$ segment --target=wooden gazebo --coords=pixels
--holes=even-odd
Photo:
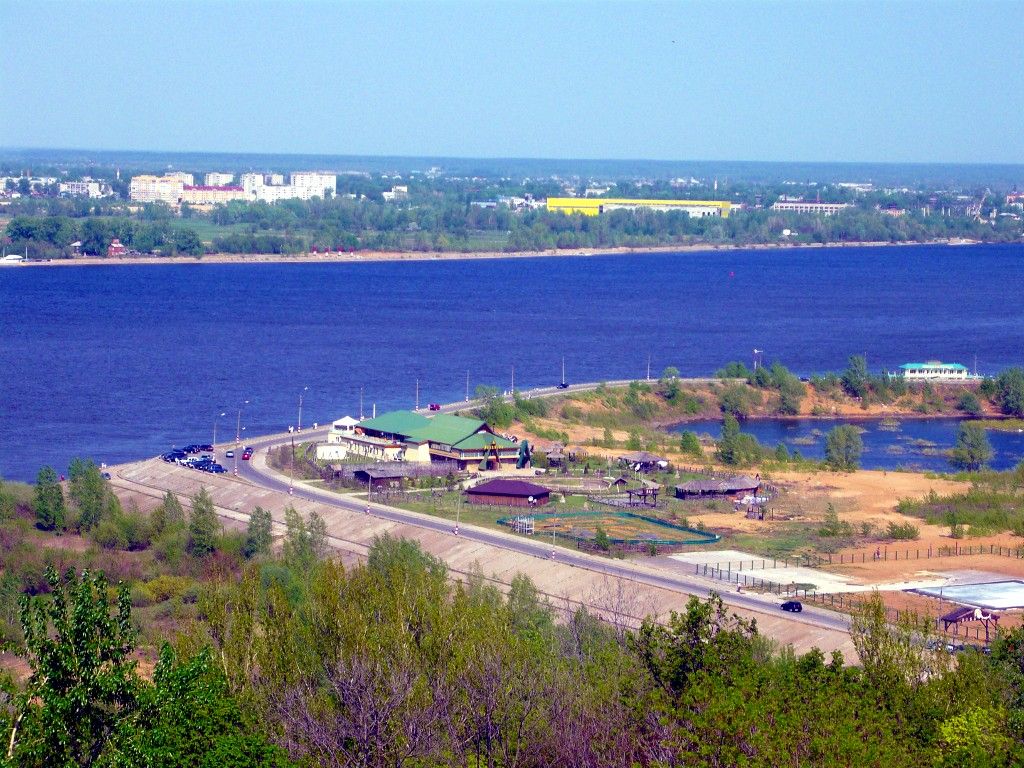
[[[952,611],[941,617],[944,627],[944,631],[948,632],[951,626],[955,637],[959,634],[959,628],[962,623],[974,621],[981,621],[985,628],[985,641],[989,643],[990,635],[990,626],[998,628],[999,614],[979,608],[968,606],[963,606]]]

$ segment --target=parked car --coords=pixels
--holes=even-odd
[[[206,452],[213,452],[214,448],[212,444],[203,444],[199,446],[199,451]]]
[[[213,463],[207,471],[214,473],[225,473],[226,469],[218,463]]]
[[[802,603],[796,600],[787,601],[781,604],[781,609],[789,612],[802,612]]]
[[[108,472],[101,472],[101,477],[106,480],[111,480],[112,478],[111,474]]]
[[[437,403],[430,403],[429,406],[429,410],[432,411],[438,411],[441,409],[441,405]]]
[[[557,389],[562,389],[560,390],[568,389],[570,385],[569,384],[569,383],[562,381],[564,382],[560,382],[557,386]]]

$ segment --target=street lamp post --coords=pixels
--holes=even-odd
[[[301,432],[302,416],[302,409],[304,394],[308,390],[308,386],[305,386],[299,395],[298,412],[297,431]]]
[[[216,460],[217,431],[219,418],[225,416],[227,412],[222,412],[217,414],[214,419],[213,432],[212,455],[215,462]]]
[[[249,404],[249,400],[244,400],[242,404],[238,407],[236,422],[236,437],[234,455],[234,475],[238,476],[238,455],[240,444],[240,438],[242,429],[240,425],[240,418],[243,406]]]

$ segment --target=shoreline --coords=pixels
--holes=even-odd
[[[925,242],[858,241],[854,242],[808,243],[716,244],[658,245],[635,247],[552,249],[537,251],[481,251],[465,252],[372,251],[324,254],[307,253],[291,255],[267,254],[205,254],[201,256],[149,256],[108,258],[90,257],[21,262],[15,266],[102,266],[117,265],[126,266],[182,264],[255,264],[455,261],[497,259],[523,259],[561,257],[592,257],[655,253],[689,253],[747,251],[791,250],[924,246],[962,247],[985,244],[981,241],[958,238],[948,238]]]

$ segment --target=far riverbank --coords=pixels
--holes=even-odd
[[[915,246],[943,246],[958,247],[982,244],[978,241],[957,238],[950,238],[924,242],[903,242],[871,241],[815,243],[712,244],[662,245],[635,247],[557,249],[512,252],[496,251],[452,252],[435,252],[366,251],[324,254],[307,253],[291,255],[273,254],[233,254],[217,253],[198,256],[179,256],[167,257],[149,256],[108,258],[92,257],[25,262],[20,266],[85,266],[195,264],[243,264],[318,263],[454,261],[469,260],[608,256],[649,253],[695,253],[741,251],[805,250]]]

